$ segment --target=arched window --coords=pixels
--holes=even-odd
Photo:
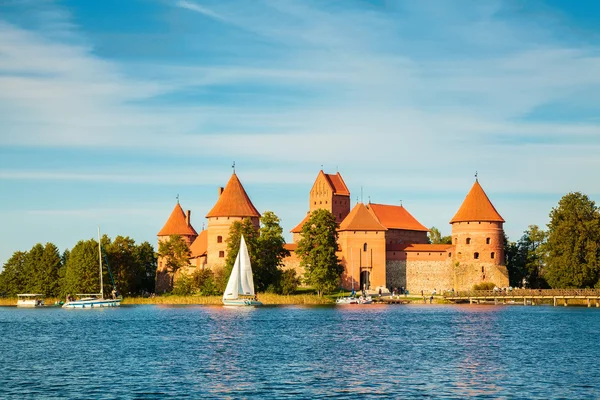
[[[495,252],[491,252],[491,259],[494,259],[495,257]]]
[[[471,244],[471,238],[466,238],[466,244]]]
[[[364,243],[363,247],[363,251],[366,252],[367,250],[367,243]]]
[[[454,242],[455,242],[456,245],[458,241],[458,238],[455,238]]]
[[[222,243],[222,236],[217,236],[217,243]]]
[[[491,243],[491,239],[489,238],[490,237],[486,238],[486,244],[490,244]]]
[[[476,252],[474,254],[474,259],[479,259],[479,254],[480,253]]]

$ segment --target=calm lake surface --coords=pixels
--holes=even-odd
[[[217,398],[457,398],[548,398],[589,399],[600,398],[600,309],[576,307],[518,306],[461,306],[435,305],[385,306],[374,305],[337,307],[291,306],[241,309],[203,306],[125,306],[115,309],[84,310],[0,308],[0,398],[84,398],[88,399]]]

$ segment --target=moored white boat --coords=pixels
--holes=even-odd
[[[256,299],[254,288],[253,278],[250,259],[247,247],[243,235],[240,242],[240,247],[226,288],[222,300],[223,304],[227,306],[260,306],[263,304]]]
[[[69,297],[62,307],[71,309],[82,308],[80,309],[91,308],[95,308],[116,307],[120,306],[121,298],[118,298],[116,294],[116,289],[113,289],[112,298],[108,299],[104,299],[103,283],[102,254],[100,240],[100,231],[98,227],[98,240],[99,262],[100,286],[100,293],[96,294],[78,294],[76,299],[72,299]]]
[[[17,294],[18,299],[17,302],[17,307],[43,307],[44,305],[43,294]]]

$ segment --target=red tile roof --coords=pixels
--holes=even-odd
[[[284,249],[289,250],[287,251],[293,252],[297,250],[298,244],[296,243],[287,243],[285,244],[284,245]]]
[[[203,256],[207,254],[207,229],[201,231],[190,247],[191,257],[192,258]]]
[[[307,222],[310,217],[310,213],[307,213],[307,214],[299,224],[290,231],[292,233],[301,233],[302,229],[302,228],[306,222]]]
[[[376,218],[372,213],[370,213],[363,203],[357,203],[355,206],[341,223],[338,231],[347,231],[351,230],[356,231],[383,231],[387,230]]]
[[[206,215],[207,218],[216,217],[260,217],[260,214],[254,206],[244,189],[236,174],[234,172],[212,210]]]
[[[184,212],[179,203],[177,203],[166,223],[156,236],[167,236],[176,234],[186,236],[195,236],[198,234],[191,225],[186,222],[186,216]]]
[[[461,222],[487,221],[494,222],[505,222],[493,205],[482,188],[477,180],[476,180],[459,209],[450,222],[450,223]]]
[[[428,229],[420,223],[402,206],[388,205],[370,203],[366,206],[375,216],[383,226],[389,229],[398,229],[418,231],[428,231]]]
[[[350,193],[342,177],[339,172],[334,175],[332,174],[324,174],[328,181],[332,189],[334,194],[339,195],[350,196]]]

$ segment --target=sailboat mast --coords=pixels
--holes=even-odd
[[[352,249],[348,249],[350,250],[351,260],[351,281],[352,289],[354,292],[354,271],[353,260],[353,256]]]
[[[102,257],[100,239],[100,229],[98,225],[98,241],[99,259],[99,263],[100,283],[100,293],[102,299],[103,297],[103,283],[102,264]]]

